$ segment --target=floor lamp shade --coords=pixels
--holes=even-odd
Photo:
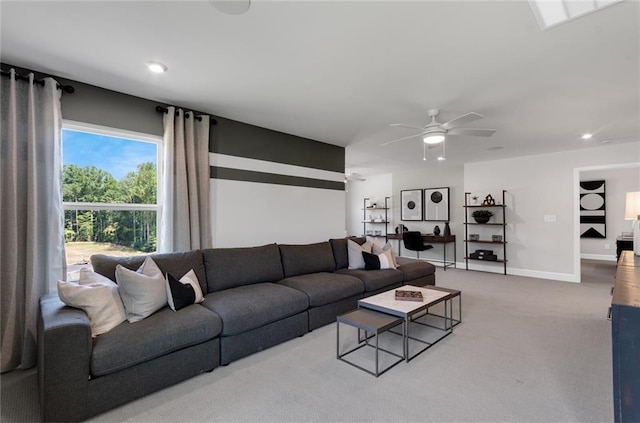
[[[625,214],[625,220],[633,220],[632,229],[633,227],[633,239],[634,251],[635,255],[640,255],[640,191],[626,193]]]

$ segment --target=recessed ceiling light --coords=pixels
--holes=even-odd
[[[439,161],[445,161],[446,159],[445,157],[441,156],[440,156],[436,159]]]
[[[581,138],[585,140],[592,138],[592,134],[588,133],[584,133],[586,134],[583,134]]]
[[[163,73],[167,71],[168,69],[165,65],[159,62],[156,62],[150,61],[145,63],[147,64],[146,65],[151,72],[156,73]]]

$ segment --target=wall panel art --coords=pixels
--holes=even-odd
[[[599,180],[595,181],[580,181],[580,238],[606,238],[605,180]]]

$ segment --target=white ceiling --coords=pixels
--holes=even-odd
[[[283,1],[275,2],[254,0],[247,14],[225,15],[206,1],[84,1],[1,1],[1,61],[8,63],[115,90],[345,147],[347,171],[366,175],[416,167],[445,166],[459,163],[600,146],[603,141],[640,143],[640,1],[627,0],[544,32],[540,30],[527,1]],[[411,130],[388,126],[398,122],[419,126],[427,123],[426,111],[431,108],[442,109],[438,120],[443,122],[473,110],[487,117],[467,126],[497,129],[493,137],[448,137],[446,162],[436,162],[438,149],[428,151],[428,161],[423,161],[420,137],[382,148],[382,142],[412,134]],[[143,64],[150,60],[162,61],[170,70],[164,75],[151,75]],[[588,142],[579,137],[586,131],[595,134]]]

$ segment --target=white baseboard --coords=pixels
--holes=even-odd
[[[593,254],[581,254],[580,257],[582,259],[596,260],[607,261],[617,261],[615,255],[611,255]]]
[[[507,266],[507,274],[517,276],[532,277],[536,278],[553,280],[576,283],[580,282],[578,275],[554,272],[549,272],[526,269],[515,268]],[[503,274],[503,263],[484,264],[474,260],[472,264],[470,261],[469,269],[499,274]],[[465,269],[465,263],[458,263],[458,269]]]

